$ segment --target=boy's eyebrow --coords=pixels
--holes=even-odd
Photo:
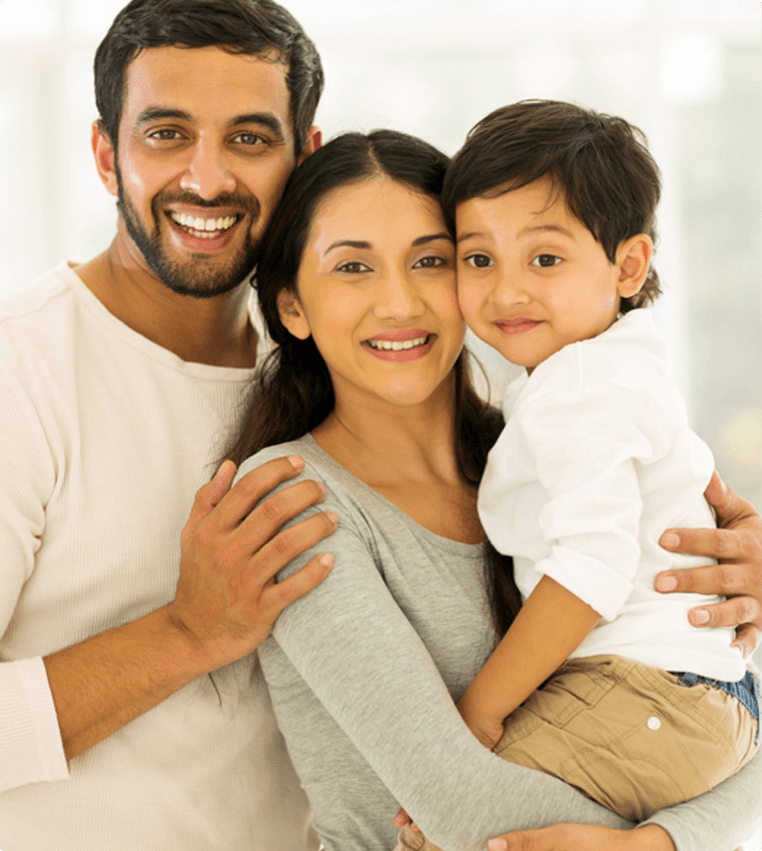
[[[229,128],[246,124],[257,124],[265,127],[280,139],[284,137],[283,125],[277,117],[269,113],[263,112],[256,112],[235,116],[228,123]],[[136,119],[136,127],[157,120],[176,119],[193,124],[194,120],[193,116],[184,110],[169,107],[151,106],[139,113]]]
[[[551,224],[543,224],[534,226],[524,227],[518,234],[518,238],[536,232],[554,232],[562,234],[573,239],[573,234],[567,229],[559,225]],[[470,232],[463,234],[458,234],[456,241],[459,244],[470,239],[488,236],[483,232]]]

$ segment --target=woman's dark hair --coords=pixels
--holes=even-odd
[[[277,296],[285,289],[296,294],[298,271],[317,206],[332,190],[382,175],[438,200],[449,158],[422,140],[391,130],[378,130],[369,134],[347,133],[336,138],[310,156],[293,172],[262,241],[256,284],[260,307],[269,334],[276,346],[258,370],[241,435],[228,456],[238,463],[265,447],[299,438],[323,422],[335,406],[334,392],[328,369],[311,337],[303,341],[291,335],[280,319]],[[456,456],[462,480],[477,486],[484,469],[487,454],[503,426],[501,413],[484,402],[473,388],[468,353],[464,348],[454,366]],[[513,584],[511,563],[494,552],[487,573],[492,595],[495,624],[502,634],[518,607],[519,596]]]
[[[444,183],[442,201],[447,226],[454,231],[456,206],[475,197],[494,197],[527,185],[545,176],[550,178],[552,189],[551,201],[562,195],[570,210],[602,246],[609,260],[615,262],[617,248],[621,242],[639,233],[646,233],[656,243],[655,212],[660,198],[660,172],[647,148],[644,133],[621,118],[609,116],[565,102],[546,100],[526,100],[495,110],[472,128],[463,147],[453,158]],[[621,299],[620,310],[624,313],[652,302],[661,292],[658,275],[652,266],[638,294]]]
[[[299,24],[287,10],[271,0],[132,0],[117,15],[96,52],[94,65],[95,95],[101,126],[116,148],[125,92],[126,68],[143,49],[170,46],[189,48],[217,46],[231,53],[267,57],[275,53],[274,60],[288,65],[286,82],[290,97],[290,114],[297,157],[301,153],[323,89],[324,77],[319,54]]]

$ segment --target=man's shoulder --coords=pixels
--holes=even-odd
[[[38,315],[43,316],[48,308],[58,309],[61,300],[74,296],[75,274],[67,264],[62,263],[20,288],[0,298],[0,324],[21,320]]]

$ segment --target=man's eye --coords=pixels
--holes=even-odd
[[[487,256],[482,254],[476,253],[465,258],[465,262],[475,268],[485,268],[494,265],[492,260]]]
[[[180,138],[180,133],[176,130],[169,128],[163,128],[149,133],[149,138],[163,140],[172,140]]]
[[[551,254],[540,254],[532,260],[531,265],[547,268],[557,265],[562,262],[562,258]]]
[[[267,140],[259,134],[251,133],[239,133],[234,137],[233,141],[237,143],[249,146],[254,146],[266,144]]]

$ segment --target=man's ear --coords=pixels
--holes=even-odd
[[[95,160],[96,168],[101,179],[108,192],[114,196],[118,196],[118,189],[115,164],[116,154],[114,147],[100,120],[96,120],[92,125],[91,136],[91,145]]]
[[[624,298],[634,296],[642,287],[647,277],[653,252],[653,244],[651,238],[646,234],[640,233],[622,242],[617,249],[617,255],[616,264],[619,270],[619,276],[617,290],[619,296]]]
[[[311,335],[310,327],[298,298],[294,292],[284,287],[278,294],[276,302],[280,318],[286,329],[295,337],[301,340],[307,340]]]
[[[309,156],[321,147],[322,143],[322,132],[318,127],[313,125],[309,129],[307,133],[307,139],[304,147],[297,161],[297,165],[300,165]]]

